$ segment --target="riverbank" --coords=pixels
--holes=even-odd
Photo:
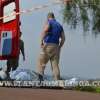
[[[48,89],[38,89],[22,88],[10,88],[0,87],[0,100],[63,100],[61,99],[66,100],[90,100],[88,99],[93,100],[99,100],[100,98],[100,94],[92,93],[85,92],[75,91],[64,90]]]

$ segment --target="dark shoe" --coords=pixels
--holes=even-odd
[[[40,82],[43,81],[43,75],[39,74],[39,78]]]

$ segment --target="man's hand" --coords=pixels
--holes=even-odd
[[[63,44],[64,46],[65,39],[65,35],[64,30],[61,34],[61,39],[60,43],[59,48],[62,48]]]
[[[41,42],[41,48],[44,48],[44,44],[42,39]]]
[[[41,44],[41,48],[44,48],[44,46],[45,45]]]

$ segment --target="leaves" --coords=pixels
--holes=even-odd
[[[85,32],[91,29],[92,32],[95,33],[100,33],[100,11],[99,13],[100,9],[100,0],[72,0],[72,2],[65,3],[67,4],[64,6],[63,12],[64,18],[64,22],[65,22],[69,25],[71,25],[71,28],[75,28],[73,29],[77,28],[77,26],[81,24],[83,28],[83,29]]]

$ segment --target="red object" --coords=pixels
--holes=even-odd
[[[15,15],[13,16],[8,18],[0,19],[0,60],[6,60],[8,59],[17,57],[19,53],[19,42],[20,26],[19,15]],[[10,12],[10,14],[12,13],[19,12],[19,0],[0,0],[0,17],[3,17],[9,15]]]

